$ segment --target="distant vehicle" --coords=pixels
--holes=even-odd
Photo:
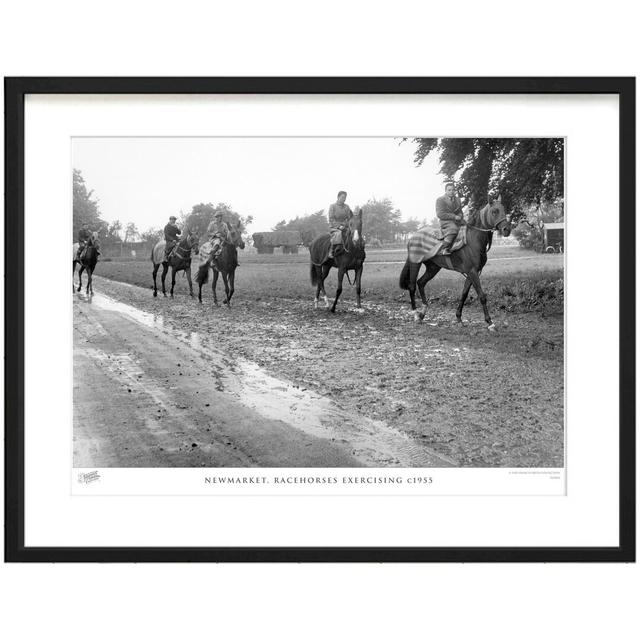
[[[536,245],[536,250],[545,253],[564,253],[564,232],[565,226],[564,221],[560,223],[545,223],[542,228],[542,241]]]

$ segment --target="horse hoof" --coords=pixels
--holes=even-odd
[[[157,292],[153,292],[153,296],[154,298],[157,297]]]
[[[496,327],[494,323],[492,323],[487,327],[490,332],[496,332]]]

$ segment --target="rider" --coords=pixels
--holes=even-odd
[[[214,218],[209,225],[207,229],[207,234],[212,244],[212,252],[214,259],[218,256],[222,250],[222,244],[229,239],[229,229],[226,223],[223,219],[223,213],[220,211],[216,211]]]
[[[94,233],[88,229],[88,223],[84,222],[78,232],[78,246],[77,256],[80,261],[84,256],[85,251],[87,243]]]
[[[346,203],[347,192],[342,190],[337,193],[337,201],[329,206],[328,211],[328,216],[330,231],[330,249],[328,257],[333,258],[337,249],[343,246],[343,238],[342,233],[353,214],[350,208]]]
[[[165,259],[168,260],[171,252],[178,242],[179,238],[177,237],[182,233],[176,223],[177,218],[174,216],[170,216],[168,224],[164,228],[164,236],[166,244],[165,249]]]
[[[454,182],[447,182],[445,185],[445,194],[439,197],[436,201],[436,214],[440,221],[441,228],[444,238],[442,248],[442,255],[450,255],[452,246],[455,241],[460,227],[463,223],[463,215],[461,202],[454,192]]]

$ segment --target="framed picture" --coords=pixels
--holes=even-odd
[[[7,78],[5,82],[6,560],[11,561],[547,562],[552,561],[635,561],[635,80],[631,78]]]

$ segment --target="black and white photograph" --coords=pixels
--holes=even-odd
[[[488,468],[563,469],[565,452],[564,406],[565,238],[565,138],[554,137],[396,137],[73,137],[68,189],[72,188],[73,338],[73,467],[79,469],[204,467],[325,469],[366,467],[380,469]]]

